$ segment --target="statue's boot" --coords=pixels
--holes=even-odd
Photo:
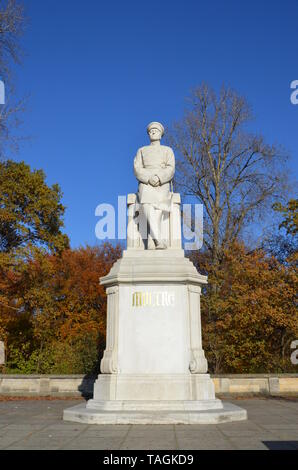
[[[167,245],[164,242],[160,241],[157,240],[155,243],[156,247],[155,245],[155,249],[167,249]]]

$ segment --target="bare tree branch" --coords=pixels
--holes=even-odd
[[[5,83],[5,104],[0,106],[0,158],[5,156],[5,152],[9,148],[16,150],[18,146],[18,139],[11,133],[12,129],[18,126],[20,122],[19,117],[20,113],[24,108],[24,100],[16,100],[12,74],[12,63],[21,63],[22,51],[19,42],[21,34],[22,35],[25,22],[24,11],[22,3],[16,0],[0,0],[0,79]]]
[[[267,209],[271,207],[276,197],[280,200],[282,194],[286,191],[287,181],[285,163],[288,157],[280,148],[267,144],[262,136],[249,134],[246,130],[246,125],[253,115],[245,98],[228,88],[222,87],[218,95],[206,84],[203,84],[193,91],[189,99],[189,106],[182,120],[175,123],[168,133],[168,142],[175,149],[177,160],[177,167],[175,181],[176,188],[181,191],[183,196],[190,195],[195,196],[206,208],[206,223],[204,222],[204,239],[207,249],[211,251],[213,262],[218,262],[224,249],[241,235],[242,229],[262,216]]]

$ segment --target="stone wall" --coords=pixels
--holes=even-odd
[[[298,374],[228,374],[226,375],[213,375],[212,378],[215,385],[215,390],[217,394],[230,396],[233,395],[282,395],[298,395]]]
[[[0,395],[19,396],[78,396],[91,397],[92,395],[95,378],[87,378],[82,375],[10,375],[0,374]],[[281,374],[277,375],[271,374],[227,374],[225,375],[213,375],[211,376],[215,385],[215,390],[217,394],[222,396],[257,395],[298,395],[298,374]]]
[[[82,396],[91,397],[93,390],[94,378],[86,378],[82,375],[22,375],[0,374],[0,395],[21,396],[29,396],[33,395],[40,396]]]

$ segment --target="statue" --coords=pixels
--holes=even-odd
[[[209,374],[202,343],[200,301],[202,286],[207,285],[207,277],[199,273],[190,259],[186,257],[181,242],[181,220],[180,195],[172,192],[170,186],[175,170],[175,158],[171,148],[159,144],[165,129],[159,122],[152,122],[146,127],[152,144],[139,149],[134,161],[134,170],[139,183],[138,194],[128,194],[127,249],[123,251],[122,257],[115,262],[108,274],[100,278],[100,284],[106,288],[107,298],[107,332],[106,347],[100,365],[101,373],[94,384],[93,400],[64,410],[64,420],[93,424],[198,424],[219,423],[247,419],[246,410],[216,398],[214,384]],[[143,211],[146,217],[140,217],[150,226],[151,236],[145,249],[143,226],[139,216]]]
[[[157,122],[151,122],[147,127],[147,132],[150,138],[151,144],[138,149],[134,162],[134,173],[139,183],[138,198],[142,208],[143,213],[148,223],[151,235],[155,245],[155,249],[166,249],[167,245],[161,238],[161,223],[163,212],[170,212],[172,207],[172,193],[170,189],[170,185],[174,175],[175,169],[175,159],[174,154],[171,148],[160,144],[161,139],[164,133],[164,129],[163,125]]]

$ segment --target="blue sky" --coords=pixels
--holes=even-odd
[[[27,162],[34,168],[44,169],[49,184],[59,183],[64,194],[63,201],[66,206],[65,231],[70,237],[72,246],[97,243],[94,230],[97,220],[94,213],[96,206],[102,202],[116,204],[117,196],[136,191],[137,187],[132,168],[133,159],[138,147],[147,144],[146,125],[155,119],[168,126],[183,115],[186,98],[192,88],[204,81],[217,89],[224,83],[246,96],[256,116],[251,128],[265,135],[268,142],[282,144],[291,155],[290,173],[297,178],[298,144],[298,107],[290,103],[290,83],[298,77],[298,2],[294,0],[252,0],[244,2],[233,0],[168,0],[144,2],[140,1],[64,0],[24,0],[29,21],[22,43],[26,53],[21,67],[17,67],[17,88],[20,96],[30,94],[21,133],[32,138],[23,144],[16,158]]]

